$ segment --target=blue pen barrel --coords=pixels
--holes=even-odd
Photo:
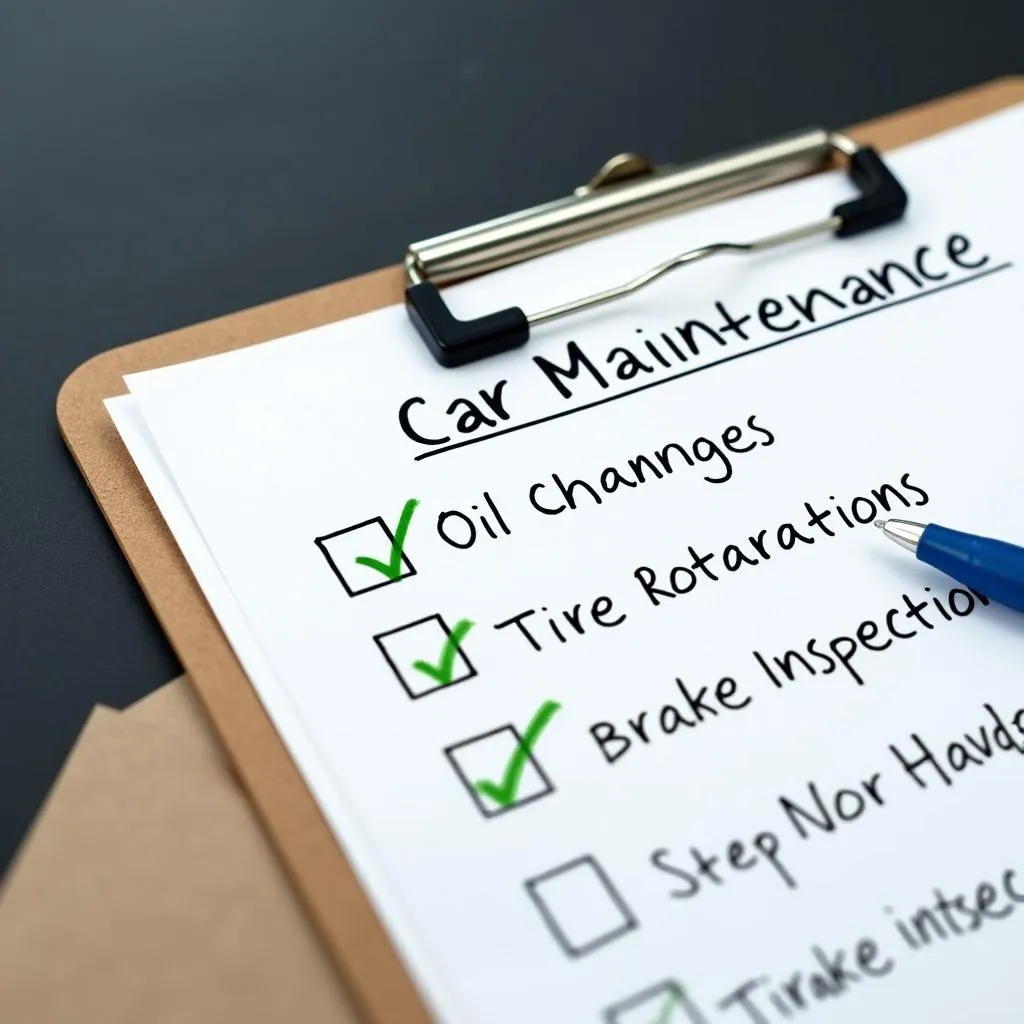
[[[1024,548],[997,540],[977,536],[930,524],[925,529],[918,543],[916,554],[917,558],[950,576],[994,601],[1024,613]]]

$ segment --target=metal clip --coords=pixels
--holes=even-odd
[[[655,168],[639,154],[622,154],[609,160],[588,183],[566,198],[410,245],[405,258],[407,312],[434,356],[444,366],[458,366],[526,344],[531,327],[630,295],[674,270],[715,255],[756,253],[825,232],[846,238],[900,219],[907,205],[907,194],[875,151],[837,133],[815,128],[729,155],[685,167]],[[829,216],[783,232],[745,242],[719,242],[689,250],[616,287],[528,315],[516,306],[469,321],[458,321],[448,309],[436,285],[481,274],[659,217],[792,179],[824,167],[838,152],[847,158],[849,175],[861,195],[836,207]]]

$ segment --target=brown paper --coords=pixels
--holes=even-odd
[[[68,445],[179,656],[305,904],[368,1022],[375,1024],[424,1024],[430,1019],[383,926],[238,663],[102,407],[101,399],[124,392],[122,375],[269,340],[402,301],[403,276],[398,266],[104,353],[78,369],[65,383],[58,401],[58,419]],[[1024,77],[1003,79],[870,122],[850,131],[854,137],[886,150],[970,121],[1024,99]]]
[[[207,717],[190,686],[186,676],[181,676],[148,695],[121,712],[133,722],[155,727],[168,731],[181,742],[183,749],[207,756],[230,772],[230,764],[214,733]]]
[[[0,891],[0,1020],[30,1024],[165,1024],[219,1024],[293,1021],[356,1024],[357,1018],[336,974],[186,687],[180,680],[125,713],[96,708]]]

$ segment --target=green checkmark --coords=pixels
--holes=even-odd
[[[383,562],[369,556],[359,556],[354,559],[356,563],[373,569],[379,572],[390,580],[396,580],[401,574],[403,549],[406,537],[413,514],[419,503],[418,499],[409,499],[405,504],[395,531],[388,562]]]
[[[413,668],[431,677],[442,686],[448,685],[452,679],[455,659],[463,640],[474,624],[471,620],[461,619],[446,639],[441,654],[440,661],[436,664],[421,660],[413,662]]]
[[[561,705],[554,701],[549,700],[544,703],[535,714],[507,765],[503,778],[498,784],[488,780],[481,780],[474,783],[475,789],[504,808],[512,803],[515,799],[524,770],[532,749],[548,724]]]
[[[670,992],[666,997],[662,1004],[658,1015],[651,1024],[668,1024],[673,1014],[673,1010],[679,1005],[677,1001],[675,992]]]

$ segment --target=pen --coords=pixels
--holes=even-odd
[[[1018,611],[1024,611],[1024,548],[1001,541],[957,531],[934,524],[927,525],[899,519],[874,521],[884,534],[902,547],[916,555],[917,559],[941,571],[990,599]]]

